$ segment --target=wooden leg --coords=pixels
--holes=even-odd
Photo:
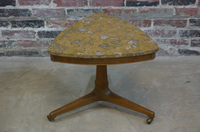
[[[49,121],[53,121],[55,117],[66,112],[70,111],[88,104],[98,101],[105,101],[121,106],[138,112],[144,114],[148,116],[149,118],[147,121],[148,124],[150,124],[155,116],[154,112],[143,107],[124,98],[117,95],[110,90],[108,86],[107,73],[107,66],[105,65],[97,65],[96,73],[96,77],[95,88],[91,93],[80,98],[58,109],[53,111],[47,116],[49,120]]]
[[[146,120],[149,125],[153,120],[154,116],[155,118],[155,114],[154,112],[143,107],[120,96],[114,93],[110,90],[108,86],[107,75],[107,70],[106,66],[97,66],[96,79],[96,84],[95,89],[98,93],[99,94],[100,100],[105,101],[121,106],[138,112],[146,115],[150,118]]]
[[[104,101],[105,101],[121,106],[135,111],[146,115],[150,118],[153,119],[155,116],[154,112],[143,107],[139,105],[124,98],[110,91],[108,92],[106,93],[110,93],[104,96]]]
[[[80,98],[70,103],[55,110],[51,112],[50,113],[47,117],[49,121],[54,121],[54,118],[59,115],[67,112],[78,108],[91,103],[98,101],[98,96],[95,92],[91,92],[91,93]]]

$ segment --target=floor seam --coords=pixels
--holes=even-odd
[[[0,95],[2,93],[12,85],[18,80],[26,74],[34,70],[32,69],[24,73],[19,77],[11,83],[5,88],[1,91],[0,90]]]

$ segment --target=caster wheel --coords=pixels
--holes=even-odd
[[[50,118],[48,114],[47,119],[51,122],[55,121],[54,120],[50,120]]]
[[[153,120],[152,118],[149,118],[146,120],[147,124],[151,124]]]

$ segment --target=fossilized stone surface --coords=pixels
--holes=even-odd
[[[136,56],[154,53],[158,50],[158,46],[151,38],[138,28],[127,22],[126,22],[119,18],[105,14],[101,13],[96,14],[92,15],[81,20],[75,23],[60,33],[54,40],[48,48],[48,52],[53,55],[69,57],[92,58],[106,58],[123,57]]]

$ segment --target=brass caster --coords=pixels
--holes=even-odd
[[[153,120],[152,118],[149,118],[146,120],[147,124],[151,124]]]
[[[51,121],[49,116],[48,114],[47,119],[51,122],[55,121],[53,120],[55,119],[52,120]]]

